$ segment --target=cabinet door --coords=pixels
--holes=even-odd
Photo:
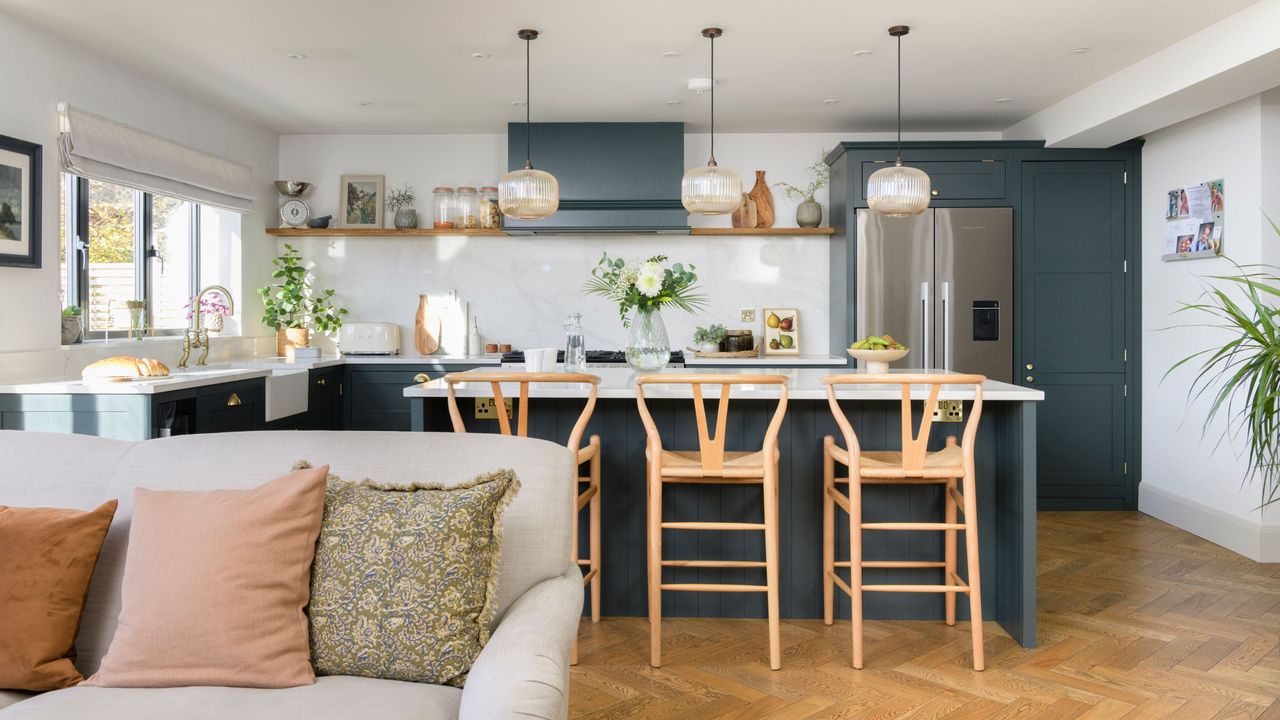
[[[343,372],[341,368],[312,370],[310,378],[308,405],[308,420],[304,425],[305,429],[324,430],[340,430],[342,425],[341,406],[343,391]]]
[[[1006,166],[1003,160],[970,160],[916,161],[906,160],[905,164],[921,169],[929,175],[933,196],[939,200],[1000,200],[1006,198]],[[875,171],[889,166],[892,161],[864,161],[862,165],[861,196],[865,203],[866,197],[867,180]]]
[[[409,431],[411,427],[410,401],[403,394],[405,388],[415,383],[415,376],[426,373],[432,380],[444,374],[440,372],[429,373],[425,368],[409,367],[383,368],[364,366],[348,366],[344,386],[344,430],[396,430]]]
[[[1038,412],[1038,479],[1041,507],[1114,509],[1132,506],[1134,490],[1126,472],[1127,435],[1126,338],[1127,323],[1125,258],[1127,223],[1123,161],[1062,162],[1036,161],[1022,164],[1021,262],[1021,356],[1017,376],[1021,384],[1043,390],[1047,397]]]
[[[196,398],[196,433],[202,433],[244,431],[260,429],[264,424],[265,410],[264,381],[259,379],[249,381],[224,384],[200,391]]]

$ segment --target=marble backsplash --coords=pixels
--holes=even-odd
[[[435,295],[457,290],[477,318],[484,342],[509,343],[516,348],[562,345],[562,322],[569,313],[580,312],[589,349],[622,349],[626,335],[615,306],[602,298],[583,294],[582,286],[603,252],[629,259],[665,254],[675,261],[694,265],[710,305],[696,317],[675,310],[663,313],[674,349],[689,345],[694,327],[718,322],[730,327],[749,327],[738,321],[741,308],[756,308],[757,320],[752,329],[760,331],[760,307],[798,308],[801,353],[828,352],[829,283],[828,262],[831,237],[761,237],[644,235],[563,235],[545,237],[293,238],[287,241],[299,250],[321,288],[334,288],[351,322],[394,322],[401,326],[402,353],[413,353],[413,323],[420,293]]]

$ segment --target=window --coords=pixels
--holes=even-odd
[[[64,305],[80,305],[84,310],[84,324],[90,337],[100,337],[111,331],[126,330],[131,322],[127,302],[140,299],[146,302],[149,326],[158,334],[172,334],[187,326],[187,303],[199,288],[201,206],[184,200],[140,191],[107,182],[63,175],[62,261]]]

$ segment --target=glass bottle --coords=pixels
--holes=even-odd
[[[457,188],[455,199],[456,212],[454,220],[456,228],[467,229],[480,229],[480,210],[479,195],[474,187],[462,186]]]
[[[498,194],[496,186],[485,186],[480,188],[480,229],[498,230],[502,228],[502,216],[498,202]]]
[[[563,324],[566,334],[566,343],[564,357],[564,372],[583,372],[585,368],[586,352],[580,313],[571,313]]]
[[[454,191],[452,187],[441,186],[434,188],[432,204],[433,214],[433,228],[438,229],[451,229],[455,228],[454,199]]]

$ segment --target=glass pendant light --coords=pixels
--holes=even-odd
[[[523,168],[505,174],[498,182],[499,207],[503,214],[510,217],[527,220],[545,218],[555,213],[559,205],[559,192],[558,181],[549,173],[534,168],[531,162],[530,84],[530,42],[538,37],[538,30],[523,29],[516,33],[518,37],[526,42],[526,160]]]
[[[923,170],[902,165],[901,153],[901,127],[902,123],[901,98],[901,37],[909,33],[909,26],[894,26],[889,29],[889,35],[898,39],[897,158],[893,166],[881,169],[872,174],[868,180],[867,194],[869,207],[875,212],[890,217],[905,217],[922,213],[928,207],[931,194],[930,178]]]
[[[721,28],[705,28],[701,34],[711,41],[711,150],[708,164],[688,170],[683,177],[681,189],[682,204],[690,213],[702,215],[717,215],[733,213],[742,203],[742,178],[737,172],[717,166],[714,153],[714,104],[715,84],[714,61],[714,40],[722,35]]]

